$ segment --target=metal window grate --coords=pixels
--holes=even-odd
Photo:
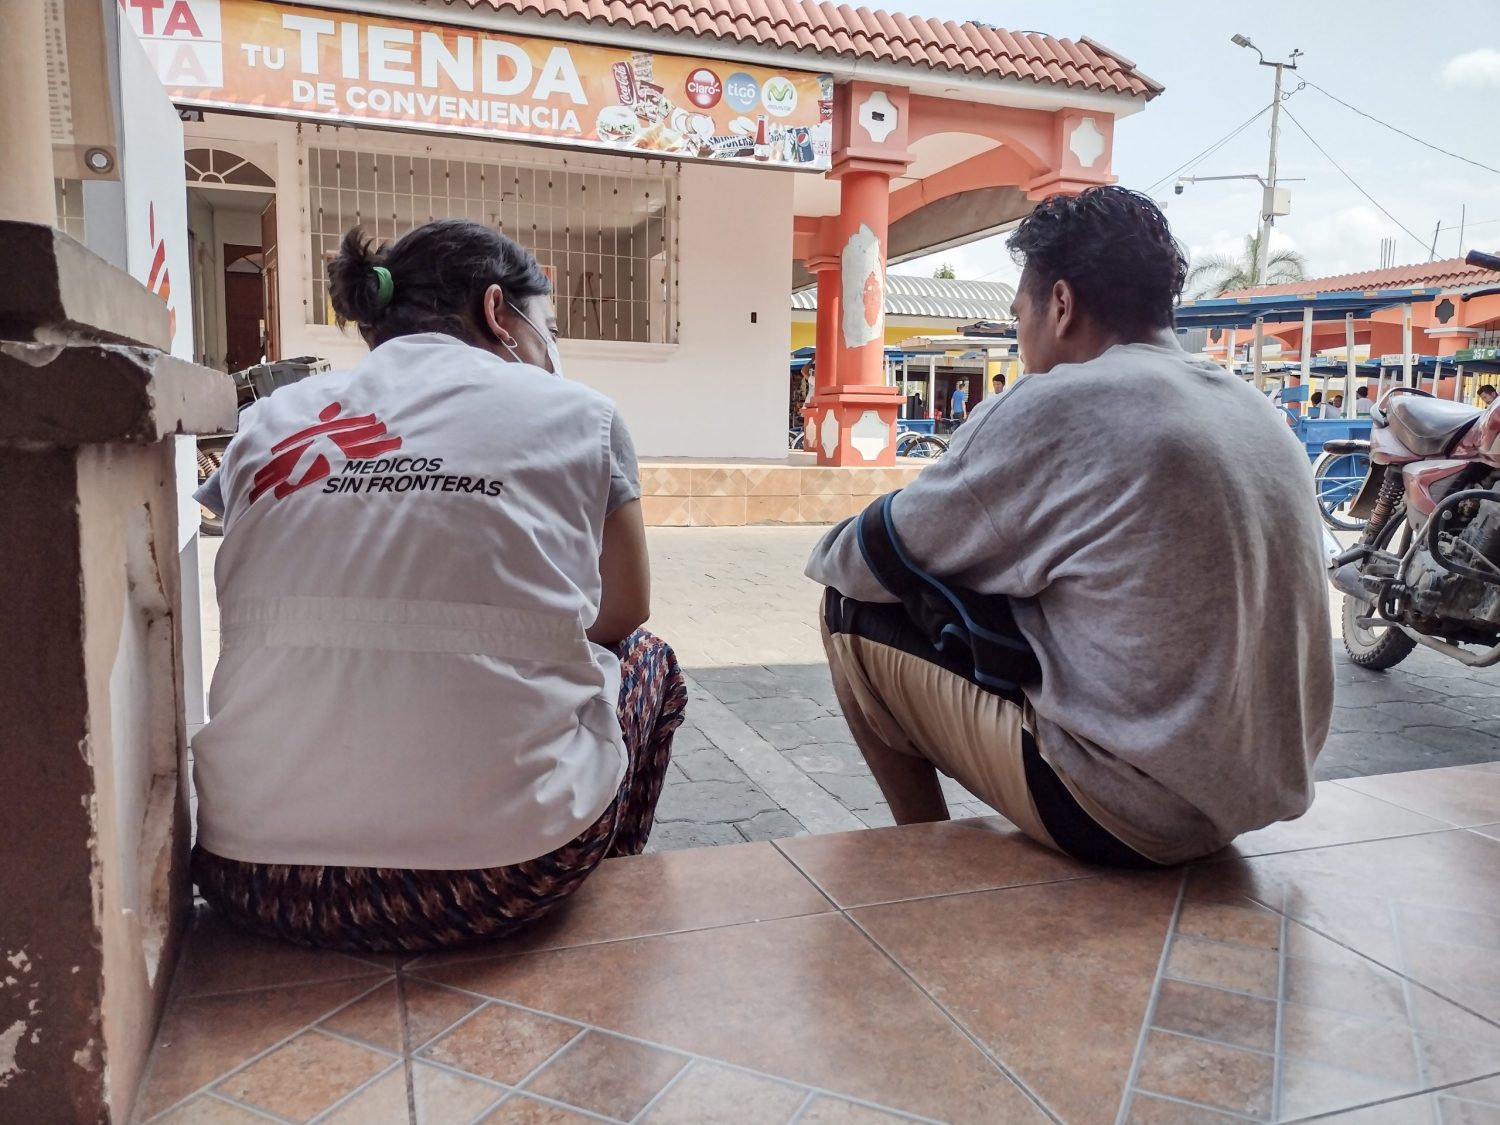
[[[433,154],[378,150],[379,138],[353,130],[320,128],[305,153],[313,324],[333,323],[325,272],[347,230],[357,225],[379,242],[393,240],[418,225],[436,218],[463,217],[497,227],[532,251],[553,283],[561,334],[566,338],[629,342],[676,343],[676,220],[680,170],[675,163],[568,153],[550,158],[531,149],[486,144],[484,157],[452,159]]]
[[[77,241],[84,242],[86,230],[83,185],[82,180],[64,179],[54,179],[54,186],[58,227]]]

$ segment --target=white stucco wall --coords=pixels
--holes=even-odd
[[[643,457],[778,458],[785,456],[785,438],[794,172],[688,164],[683,167],[678,218],[678,343],[662,345],[564,341],[562,349],[567,376],[603,391],[620,405]],[[366,350],[356,333],[308,323],[310,264],[305,211],[306,192],[296,124],[219,116],[187,127],[190,147],[206,143],[234,149],[238,143],[277,179],[283,356],[317,355],[342,368],[356,363]],[[386,133],[382,144],[471,156],[484,146],[440,137]],[[307,128],[303,140],[316,144]]]

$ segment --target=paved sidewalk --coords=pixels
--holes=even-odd
[[[825,528],[809,527],[651,528],[655,608],[651,628],[672,643],[691,681],[688,721],[680,733],[651,844],[651,851],[830,832],[893,823],[842,719],[823,656],[816,618],[820,589],[801,575],[804,559]],[[1339,657],[1337,704],[1332,735],[1318,766],[1321,780],[1500,760],[1500,669],[1473,671],[1421,649],[1390,674],[1366,673]],[[986,811],[956,784],[945,782],[954,815],[978,815]],[[217,620],[211,604],[205,607],[205,661],[211,668],[217,649]],[[218,544],[209,542],[204,553],[204,590],[212,591],[212,561]]]

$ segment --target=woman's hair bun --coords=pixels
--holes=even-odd
[[[384,257],[384,247],[379,251],[373,250],[373,242],[357,227],[348,231],[343,239],[338,253],[327,267],[329,297],[339,326],[352,322],[361,326],[373,326],[381,310],[379,299],[380,280],[374,269]]]

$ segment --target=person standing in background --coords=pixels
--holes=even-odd
[[[1370,414],[1372,407],[1369,385],[1362,385],[1356,389],[1354,408],[1354,417],[1364,417]]]
[[[1329,402],[1324,411],[1323,417],[1331,419],[1343,419],[1343,410],[1344,398],[1342,394],[1335,394],[1330,397]]]
[[[1006,390],[1006,376],[1002,373],[996,373],[991,380],[992,391],[992,395],[997,396]]]
[[[1486,409],[1495,402],[1497,395],[1496,388],[1490,385],[1483,385],[1478,389],[1477,394],[1478,399],[1481,406]]]
[[[966,380],[959,380],[951,397],[950,408],[950,417],[955,425],[964,421],[967,415],[968,384]]]
[[[1324,417],[1323,396],[1321,392],[1313,392],[1309,401],[1307,415],[1308,419],[1319,419]]]

